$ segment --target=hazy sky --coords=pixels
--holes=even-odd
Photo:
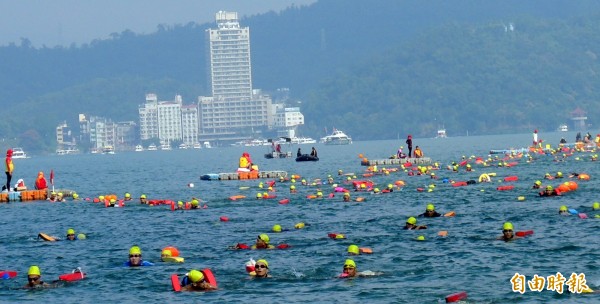
[[[162,24],[186,24],[193,21],[197,23],[214,22],[215,13],[220,10],[238,12],[240,17],[253,15],[270,11],[279,11],[293,4],[298,6],[311,4],[318,0],[131,0],[0,0],[0,46],[6,45],[11,42],[20,43],[21,38],[28,38],[34,46],[48,46],[63,45],[68,46],[72,43],[80,44],[89,42],[95,39],[107,39],[111,33],[119,33],[127,29],[131,30],[136,33],[148,34],[156,31],[157,25]]]

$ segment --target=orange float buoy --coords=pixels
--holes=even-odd
[[[364,158],[363,154],[362,153],[357,156],[362,159],[363,158]]]
[[[172,246],[168,246],[168,247],[163,248],[163,252],[165,250],[170,250],[171,252],[171,256],[174,257],[179,257],[179,252],[177,248]]]
[[[229,218],[225,216],[221,216],[220,219],[220,221],[225,222],[229,221]]]
[[[576,182],[574,181],[569,181],[564,184],[568,184],[567,185],[571,191],[573,191],[577,190],[578,186]]]
[[[579,180],[589,180],[590,178],[591,177],[587,174],[579,174],[578,177]]]

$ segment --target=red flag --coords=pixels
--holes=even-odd
[[[50,181],[53,186],[54,183],[54,174],[53,170],[51,170],[50,177]]]

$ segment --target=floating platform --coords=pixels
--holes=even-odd
[[[513,154],[527,153],[531,150],[527,148],[519,148],[517,149],[494,149],[490,150],[489,154],[508,154],[512,155]]]
[[[407,163],[415,164],[420,165],[428,165],[432,163],[432,162],[431,158],[425,157],[421,158],[412,158],[390,159],[380,159],[361,161],[361,165],[363,166],[384,165],[401,165]]]
[[[285,171],[251,171],[249,172],[244,172],[222,173],[215,173],[202,175],[200,178],[202,180],[246,180],[251,179],[272,178],[287,177],[288,173]]]

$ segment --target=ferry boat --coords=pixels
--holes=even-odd
[[[144,150],[142,145],[136,145],[135,150],[137,152],[142,152]]]
[[[436,138],[447,138],[446,130],[444,129],[438,129],[437,133]]]
[[[105,154],[115,154],[114,148],[111,146],[104,146],[102,149],[102,153]]]
[[[291,143],[294,144],[314,144],[318,142],[314,139],[309,137],[293,137],[295,138],[291,138]]]
[[[69,148],[67,149],[57,149],[56,152],[57,155],[65,155],[78,154],[80,153],[79,149],[75,148]]]
[[[196,142],[193,146],[193,149],[200,149],[202,148],[201,144],[197,142],[197,144]]]
[[[352,141],[351,137],[350,137],[340,130],[338,130],[334,129],[333,133],[330,135],[320,138],[320,142],[325,144],[328,145],[347,145],[352,143]]]
[[[156,145],[155,144],[151,144],[149,145],[147,150],[150,151],[156,151],[158,150]]]
[[[23,159],[28,158],[26,154],[23,150],[24,149],[20,148],[16,147],[18,148],[12,148],[13,152],[12,158],[15,159]]]

